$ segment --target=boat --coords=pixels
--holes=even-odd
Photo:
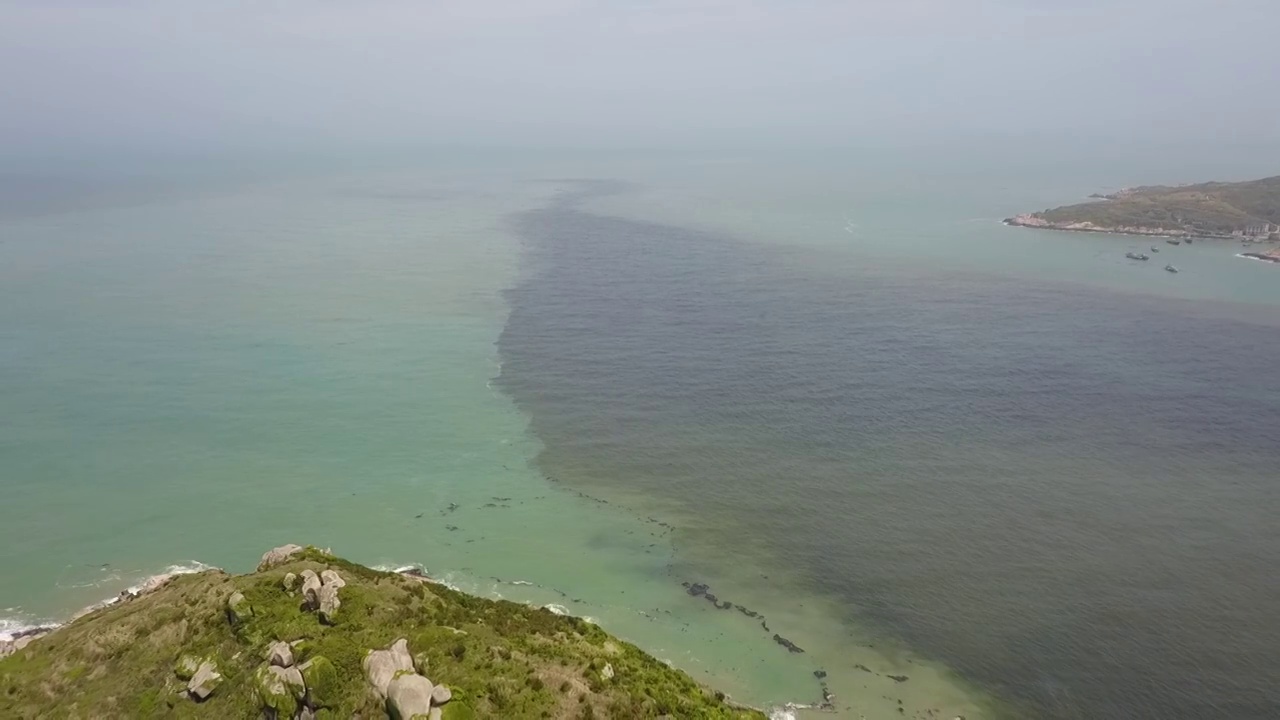
[[[1170,264],[1167,264],[1164,269],[1171,273],[1179,273],[1178,269],[1174,266]]]
[[[1193,239],[1191,238],[1186,238],[1185,240],[1186,244],[1190,245],[1191,244],[1193,243]]]
[[[1157,247],[1153,246],[1149,249],[1154,253],[1158,253],[1159,251],[1159,249]]]
[[[1173,239],[1166,240],[1166,242],[1171,245],[1179,245],[1181,241]]]
[[[1148,255],[1129,252],[1125,255],[1126,258],[1134,260],[1143,260],[1141,261],[1150,260]]]

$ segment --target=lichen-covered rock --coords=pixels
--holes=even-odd
[[[282,581],[282,586],[286,592],[291,592],[298,588],[298,576],[291,572],[284,574]]]
[[[174,670],[177,677],[182,680],[187,681],[191,680],[200,667],[201,659],[191,655],[182,655],[175,664]]]
[[[317,607],[321,620],[326,623],[331,625],[335,623],[338,611],[341,604],[338,594],[339,586],[331,584],[326,584],[321,587],[318,596],[318,602]]]
[[[287,561],[296,554],[302,551],[304,547],[294,544],[289,544],[271,549],[263,555],[257,568],[258,572],[268,569],[273,566],[281,564]]]
[[[301,694],[305,694],[305,685],[300,689],[294,685],[302,684],[301,676],[297,668],[282,668],[278,666],[262,666],[256,672],[254,678],[254,688],[262,708],[267,715],[279,718],[293,718],[299,706],[298,700]]]
[[[227,612],[228,620],[233,624],[241,624],[253,615],[253,610],[243,593],[236,591],[228,598],[227,605]]]
[[[431,704],[434,706],[442,706],[450,702],[452,698],[452,693],[449,687],[442,685],[436,685],[433,689],[431,696]]]
[[[305,605],[310,609],[318,608],[320,591],[323,586],[318,576],[312,571],[308,569],[303,571],[302,576],[301,592],[303,596]]]
[[[404,638],[396,640],[389,649],[370,651],[365,657],[362,663],[366,678],[378,694],[383,698],[387,697],[388,686],[397,673],[405,672],[412,673],[414,669],[412,658],[408,651],[407,642]]]
[[[287,668],[294,665],[294,658],[291,646],[285,642],[276,642],[269,647],[267,654],[268,664]]]
[[[202,661],[189,682],[187,690],[191,697],[199,702],[208,698],[222,682],[223,678],[218,672],[216,664],[211,661]]]
[[[317,656],[298,666],[307,689],[307,704],[316,708],[331,707],[337,701],[340,690],[341,681],[336,668],[330,660],[323,656]]]
[[[327,569],[322,571],[319,576],[323,585],[334,585],[337,587],[342,587],[346,585],[346,583],[333,569]]]
[[[434,687],[428,679],[411,671],[395,675],[387,687],[387,704],[390,715],[396,720],[424,720],[429,717],[432,707],[431,701]]]
[[[609,680],[614,678],[615,672],[611,664],[606,663],[601,671],[601,675],[604,679]]]

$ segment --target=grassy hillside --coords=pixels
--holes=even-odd
[[[1280,176],[1258,180],[1234,183],[1213,182],[1186,186],[1149,186],[1130,189],[1111,195],[1109,199],[1062,207],[1035,213],[1031,216],[1055,225],[1090,223],[1100,228],[1139,227],[1202,235],[1229,235],[1234,231],[1269,223],[1280,224]]]
[[[156,591],[87,615],[0,661],[0,718],[138,718],[161,717],[252,718],[257,717],[386,718],[391,704],[375,692],[362,666],[369,650],[386,648],[399,638],[407,639],[417,672],[448,688],[453,699],[437,709],[442,719],[493,718],[763,718],[764,714],[731,706],[723,696],[700,686],[685,675],[585,621],[514,603],[472,597],[417,578],[372,570],[308,548],[279,565],[237,577],[217,570],[177,577]],[[269,648],[278,641],[288,642],[306,681],[305,694],[273,700],[262,688]],[[287,591],[286,575],[335,570],[346,584],[336,589],[341,605],[326,618],[305,606],[305,596],[295,581]],[[188,679],[204,661],[214,666],[222,681],[203,702],[188,694]],[[238,591],[244,600],[227,604]]]

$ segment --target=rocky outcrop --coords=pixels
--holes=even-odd
[[[288,643],[282,642],[276,642],[268,648],[267,656],[268,664],[281,667],[291,667],[295,664],[292,649]]]
[[[222,682],[223,678],[218,672],[216,664],[211,660],[202,661],[188,683],[187,690],[190,697],[198,702],[205,700],[211,695]]]
[[[313,571],[309,569],[304,569],[301,574],[302,581],[301,590],[305,605],[310,609],[314,609],[318,607],[319,601],[319,592],[323,584],[318,575]]]
[[[452,700],[452,692],[448,687],[435,685],[426,677],[414,671],[414,662],[404,638],[396,640],[387,650],[372,650],[366,656],[363,664],[367,680],[377,694],[386,700],[388,713],[398,720],[422,719],[437,720],[442,717],[441,708]],[[418,667],[425,670],[425,663]]]
[[[375,650],[368,653],[362,663],[368,682],[381,697],[386,698],[389,684],[397,673],[414,672],[413,660],[407,649],[407,640],[402,638],[393,643],[388,650]]]
[[[336,667],[329,659],[323,656],[317,656],[298,666],[307,689],[307,705],[312,708],[322,708],[332,706],[336,701],[339,690],[340,680]]]
[[[296,668],[287,669],[276,666],[263,666],[254,674],[254,688],[264,715],[270,718],[288,719],[294,717],[298,710],[298,689],[293,681],[301,682],[300,673],[296,678],[287,672],[292,669],[297,674]],[[302,689],[305,694],[305,685]]]
[[[304,547],[294,544],[288,544],[270,550],[263,555],[257,567],[258,572],[286,562],[295,555],[303,551]]]
[[[394,676],[387,689],[387,707],[390,715],[397,720],[408,720],[428,716],[431,710],[434,685],[426,678],[411,672]]]
[[[183,655],[175,664],[174,671],[178,678],[185,681],[190,681],[199,669],[201,663],[200,659],[190,655]]]
[[[228,599],[226,606],[226,611],[229,622],[233,625],[241,625],[253,615],[253,610],[243,593],[236,591]]]
[[[32,642],[53,631],[55,626],[31,628],[11,635],[9,640],[0,640],[0,659],[4,658],[25,648]]]
[[[332,569],[326,569],[320,573],[319,577],[323,585],[331,585],[338,588],[346,586],[346,582]]]
[[[331,625],[335,624],[337,618],[337,614],[341,604],[338,594],[338,590],[341,585],[331,584],[324,584],[320,589],[318,601],[318,613],[322,622]]]

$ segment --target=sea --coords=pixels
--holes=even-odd
[[[1131,185],[1245,179],[1277,173],[1267,154],[1242,149],[1072,145],[993,140],[945,146],[600,150],[423,149],[372,156],[24,160],[0,175],[0,634],[60,621],[155,574],[218,567],[244,573],[273,545],[305,542],[384,569],[414,566],[462,590],[582,616],[737,699],[782,717],[1139,719],[1280,717],[1280,266],[1238,258],[1240,244],[1007,228],[1000,219]]]

